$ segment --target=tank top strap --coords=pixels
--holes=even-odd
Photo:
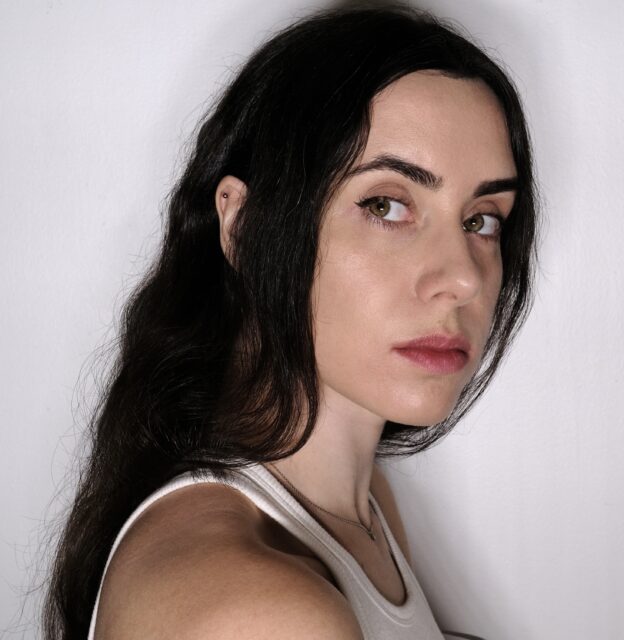
[[[401,605],[394,605],[378,591],[354,557],[323,527],[318,523],[288,490],[263,465],[255,464],[232,471],[223,480],[206,470],[180,475],[146,498],[135,510],[127,520],[113,543],[100,584],[90,624],[88,640],[94,640],[95,626],[104,577],[114,554],[125,535],[141,515],[159,499],[177,490],[196,484],[211,482],[228,485],[244,494],[260,509],[303,543],[327,566],[340,590],[349,602],[361,627],[365,640],[391,637],[395,640],[443,640],[422,590],[392,533],[375,498],[370,494],[371,504],[379,519],[404,585],[406,597]]]
[[[340,590],[350,603],[359,622],[366,639],[388,637],[399,640],[417,638],[425,640],[444,640],[416,578],[393,535],[382,511],[373,495],[369,494],[370,501],[379,519],[404,585],[405,599],[401,605],[396,605],[385,598],[373,584],[354,557],[320,524],[310,514],[277,478],[261,465],[255,465],[238,470],[251,480],[255,490],[262,494],[261,500],[253,502],[309,548],[322,560],[332,574]]]

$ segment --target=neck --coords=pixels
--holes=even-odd
[[[273,464],[288,480],[301,493],[311,502],[336,515],[368,525],[371,519],[368,497],[377,447],[384,424],[383,420],[329,389],[324,389],[317,422],[310,438],[302,448],[290,457],[277,461]]]

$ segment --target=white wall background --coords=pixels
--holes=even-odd
[[[561,0],[431,0],[420,5],[457,20],[507,62],[523,94],[532,128],[546,215],[536,306],[511,356],[487,395],[450,437],[434,450],[393,466],[390,475],[405,515],[417,573],[442,625],[496,640],[615,640],[624,638],[624,431],[621,416],[623,374],[622,219],[624,4],[605,0],[584,3]],[[144,266],[161,228],[158,210],[173,180],[183,144],[213,93],[228,79],[228,73],[277,25],[282,26],[311,5],[298,0],[182,0],[175,3],[162,0],[0,0],[0,14],[0,629],[35,638],[31,598],[20,620],[21,591],[37,582],[37,549],[62,501],[49,504],[67,469],[76,440],[72,411],[80,368],[97,345],[104,343],[124,295]]]

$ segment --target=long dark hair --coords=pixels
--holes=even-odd
[[[118,358],[99,406],[90,423],[91,450],[80,477],[78,492],[57,552],[44,615],[46,638],[86,638],[93,605],[110,546],[124,521],[142,499],[180,471],[208,469],[222,474],[248,463],[282,458],[303,446],[315,424],[318,396],[309,295],[316,268],[318,231],[325,202],[364,148],[368,136],[371,98],[405,73],[431,68],[454,77],[482,79],[496,95],[505,114],[520,188],[502,238],[503,282],[482,368],[464,390],[453,414],[441,424],[418,428],[388,422],[379,445],[379,456],[411,454],[429,446],[445,435],[484,390],[528,309],[534,256],[535,202],[529,139],[518,95],[504,72],[474,44],[433,18],[404,8],[336,11],[311,17],[277,34],[251,57],[204,121],[187,166],[170,198],[166,231],[159,256],[124,309]],[[236,220],[234,253],[227,262],[221,250],[214,198],[217,183],[228,173],[246,182],[248,193]]]

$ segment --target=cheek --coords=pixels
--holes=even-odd
[[[355,252],[329,253],[320,268],[313,292],[314,300],[316,340],[320,349],[328,340],[339,343],[334,347],[339,348],[341,343],[348,344],[364,339],[374,324],[378,323],[378,314],[381,302],[378,275],[370,259],[364,259]]]
[[[334,243],[322,257],[313,289],[313,305],[317,364],[321,377],[331,376],[332,370],[335,375],[353,376],[363,367],[369,368],[374,365],[376,346],[382,342],[387,310],[391,305],[392,287],[384,270],[384,261],[381,255],[368,251],[361,251],[347,243]]]

